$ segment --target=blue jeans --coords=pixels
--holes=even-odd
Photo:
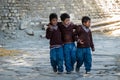
[[[66,71],[69,72],[74,70],[74,65],[76,61],[76,48],[75,43],[66,43],[68,44],[64,44],[64,57],[65,61]]]
[[[51,67],[52,65],[53,69],[57,69],[57,71],[62,72],[63,72],[63,63],[64,59],[63,52],[63,47],[58,47],[60,48],[51,48],[50,51],[50,55]]]
[[[80,68],[84,62],[85,69],[87,72],[91,70],[92,62],[92,57],[90,48],[77,48],[77,54],[76,55],[77,59],[77,63],[76,68]]]

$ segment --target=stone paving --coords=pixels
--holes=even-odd
[[[18,50],[25,51],[21,54],[12,56],[8,56],[0,57],[0,80],[120,80],[120,64],[119,66],[120,60],[119,61],[120,55],[119,51],[120,45],[120,38],[118,37],[113,37],[97,33],[94,33],[93,35],[95,43],[96,49],[96,50],[93,54],[93,65],[91,73],[91,75],[86,77],[84,76],[85,70],[84,71],[84,66],[82,67],[80,73],[76,73],[75,71],[71,74],[66,74],[64,70],[64,73],[60,75],[52,72],[52,69],[50,65],[49,55],[49,51],[48,40],[47,40],[43,38],[34,38],[21,40],[11,41],[6,42],[5,48],[13,50]],[[36,36],[38,36],[37,34]]]

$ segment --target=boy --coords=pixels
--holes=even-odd
[[[62,48],[63,43],[61,37],[61,33],[58,27],[57,22],[58,18],[56,14],[55,13],[51,13],[49,17],[50,21],[50,23],[48,23],[52,26],[48,26],[47,30],[46,31],[46,38],[49,39],[50,39],[50,56],[51,66],[53,67],[53,71],[55,72],[59,72],[57,73],[60,74],[63,72],[63,59],[64,61],[63,56],[63,46]]]
[[[86,74],[89,74],[91,70],[92,62],[92,57],[90,48],[93,50],[91,51],[95,51],[94,45],[93,42],[91,30],[89,29],[90,25],[91,21],[90,23],[91,19],[89,17],[85,16],[82,18],[82,25],[79,25],[77,31],[77,37],[78,35],[77,44],[77,55],[76,53],[77,59],[76,72],[79,72],[80,68],[84,62],[84,64],[86,72]]]
[[[74,31],[76,28],[76,26],[72,23],[70,21],[70,17],[67,13],[63,13],[63,15],[62,13],[60,17],[62,22],[58,23],[60,29],[62,34],[62,40],[64,44],[63,49],[64,49],[64,53],[65,63],[67,74],[70,74],[72,70],[73,72],[74,69],[74,65],[76,61],[76,47],[74,41],[75,41],[74,38]]]

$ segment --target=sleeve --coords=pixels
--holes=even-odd
[[[78,25],[71,22],[71,26],[74,27],[72,28],[76,30],[78,27]]]
[[[62,32],[61,28],[61,24],[63,23],[59,22],[57,23],[59,30],[60,28],[61,33]]]
[[[53,29],[49,28],[47,28],[46,33],[46,37],[47,39],[51,39],[53,31]]]
[[[78,41],[78,35],[80,31],[80,29],[78,25],[73,25],[75,26],[74,29],[75,27],[74,36],[74,40],[77,41]]]
[[[90,30],[90,44],[92,51],[95,51],[93,40],[92,36],[92,32]]]

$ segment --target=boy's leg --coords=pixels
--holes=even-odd
[[[63,47],[61,47],[57,49],[57,57],[58,69],[59,72],[63,72],[63,62],[64,58],[63,53]]]
[[[54,49],[50,49],[50,56],[51,66],[53,67],[53,71],[56,72],[57,72],[57,64],[56,59],[57,61],[56,56],[56,48],[52,48]]]
[[[67,72],[71,72],[72,68],[71,66],[71,62],[70,49],[70,44],[64,44],[64,50],[63,48],[64,53],[64,57],[66,69]]]
[[[72,47],[71,52],[71,58],[72,70],[74,70],[74,65],[76,61],[76,48],[75,43],[72,43],[71,46],[72,46],[71,49]]]
[[[85,59],[84,63],[86,72],[90,72],[91,71],[92,61],[92,57],[90,48],[86,48]]]
[[[76,58],[77,58],[76,71],[77,72],[79,72],[79,69],[82,65],[84,61],[84,48],[77,48]]]

